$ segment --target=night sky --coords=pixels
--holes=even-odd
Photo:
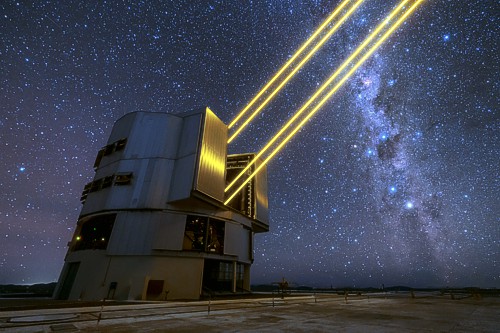
[[[326,287],[399,285],[500,287],[500,145],[498,20],[499,2],[492,0],[429,0],[424,3],[268,165],[270,220],[270,232],[255,235],[255,260],[252,270],[252,283],[270,283],[285,278],[293,284]],[[94,178],[93,163],[98,150],[105,145],[114,122],[126,113],[139,110],[176,113],[208,105],[225,123],[229,123],[341,1],[337,0],[145,1],[1,1],[0,60],[0,283],[32,283],[56,281],[81,208],[80,195],[85,184]],[[398,1],[366,0],[348,21],[286,87],[257,120],[230,145],[231,153],[257,152],[395,5]]]

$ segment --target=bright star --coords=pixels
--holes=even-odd
[[[23,172],[27,169],[23,166],[19,168],[20,173],[21,172]]]
[[[405,206],[406,206],[407,209],[410,209],[414,207],[414,204],[411,202],[407,202]]]

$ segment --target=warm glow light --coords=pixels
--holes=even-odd
[[[310,112],[276,148],[271,153],[252,173],[243,184],[239,186],[237,190],[225,201],[226,206],[234,197],[245,185],[251,179],[266,165],[269,160],[281,150],[284,146],[302,127],[326,102],[349,78],[380,46],[405,20],[424,0],[418,0],[404,13],[374,45],[370,49],[354,66],[329,92]],[[385,19],[383,25],[387,22],[388,18]],[[401,3],[406,3],[406,0]]]
[[[363,42],[342,64],[330,77],[316,92],[295,114],[262,149],[254,158],[238,175],[226,188],[225,193],[237,182],[256,161],[260,157],[268,150],[271,146],[295,121],[319,96],[338,76],[351,62],[358,54],[362,52],[365,48],[377,35],[383,28],[387,26],[387,22],[393,18],[406,4],[410,0],[403,0],[377,27]]]
[[[228,144],[236,138],[236,137],[249,123],[272,99],[283,87],[307,62],[318,50],[338,29],[345,21],[364,0],[358,0],[347,12],[329,31],[311,51],[306,56],[288,76],[279,85],[239,128],[229,139]],[[349,1],[344,1],[339,7],[308,40],[269,82],[240,113],[228,126],[229,129],[233,127],[236,123],[248,110],[257,100],[276,80],[304,50],[312,41],[333,19],[347,3]]]

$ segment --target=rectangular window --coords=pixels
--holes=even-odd
[[[127,141],[127,138],[123,138],[121,139],[116,142],[116,146],[115,151],[119,151],[124,149],[126,145]]]
[[[73,245],[73,251],[76,251],[90,249],[106,249],[107,247],[116,217],[116,214],[106,214],[92,217],[89,219],[83,222],[79,233],[76,233]]]
[[[98,153],[95,160],[94,165],[94,169],[97,169],[99,166],[104,155],[104,148],[102,148]]]
[[[106,188],[111,186],[113,181],[114,176],[108,176],[104,178],[103,179],[102,188]]]
[[[95,192],[100,190],[102,185],[103,179],[97,179],[92,182],[90,187],[89,192]]]
[[[104,156],[106,156],[112,154],[114,152],[115,144],[113,143],[108,145],[103,148],[104,150]]]
[[[186,219],[186,224],[183,243],[183,250],[201,251],[205,251],[206,237],[206,231],[208,220],[206,217],[196,216],[192,216],[188,215]]]
[[[131,183],[132,177],[132,172],[129,172],[125,173],[117,173],[115,177],[115,181],[114,184],[117,185],[127,185]]]
[[[83,204],[85,202],[89,192],[90,192],[91,184],[93,183],[87,183],[84,187],[80,200]]]
[[[96,157],[94,164],[94,169],[98,168],[104,156],[110,155],[116,151],[120,151],[124,149],[126,145],[127,141],[127,138],[123,138],[106,146],[100,149]]]
[[[208,228],[207,237],[207,252],[223,254],[224,246],[225,223],[226,222],[214,219],[210,219]]]
[[[223,254],[224,250],[225,222],[220,220],[200,216],[188,215],[186,219],[186,224],[184,236],[183,247],[184,250],[192,250],[212,253]]]
[[[232,281],[233,277],[233,263],[231,262],[220,262],[219,264],[218,281]]]
[[[244,272],[245,266],[242,264],[238,263],[236,267],[237,267],[236,278],[236,282],[237,288],[242,289],[244,288]]]

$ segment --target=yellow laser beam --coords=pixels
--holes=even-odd
[[[285,85],[309,60],[318,50],[339,28],[352,14],[359,6],[364,0],[358,0],[342,17],[329,31],[320,41],[302,60],[286,77],[274,90],[265,100],[243,123],[231,136],[228,140],[228,143],[232,142],[238,135],[259,113],[274,97]]]
[[[274,76],[261,90],[251,101],[235,118],[228,126],[230,130],[237,122],[246,112],[280,75],[290,66],[293,62],[305,49],[324,29],[338,14],[351,0],[344,0],[337,8],[322,24],[296,52]]]
[[[252,173],[242,185],[226,200],[224,204],[227,205],[234,197],[246,184],[250,180],[264,167],[271,158],[279,152],[282,148],[296,133],[326,102],[350,77],[380,46],[405,20],[424,0],[417,0],[404,14],[404,15],[395,22],[391,27],[372,47],[340,81],[321,101],[294,129],[273,151]]]
[[[261,150],[254,158],[233,180],[225,189],[226,193],[246,172],[269,148],[292,124],[318,97],[351,62],[358,54],[362,52],[365,48],[387,24],[410,0],[403,0],[398,6],[393,9],[390,13],[376,28],[339,67],[330,77],[313,95],[295,114],[281,129]]]

